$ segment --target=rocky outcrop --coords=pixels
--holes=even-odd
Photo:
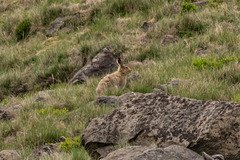
[[[66,138],[63,136],[61,136],[59,140],[59,142],[52,144],[42,145],[35,148],[32,152],[29,157],[31,160],[31,158],[35,159],[43,156],[47,156],[52,154],[55,153],[60,152],[60,149],[57,147],[62,143],[60,142],[65,142]]]
[[[18,151],[12,150],[3,150],[1,151],[0,152],[0,160],[19,160],[20,159],[20,155],[16,152]]]
[[[33,150],[33,151],[29,157],[30,158],[36,158],[49,155],[53,153],[61,151],[58,149],[58,147],[59,143],[55,144],[52,144],[39,146]]]
[[[86,20],[88,17],[88,13],[86,12],[77,12],[74,14],[65,16],[56,18],[53,22],[51,22],[50,26],[46,31],[46,36],[49,37],[50,37],[54,36],[56,32],[62,29],[64,33],[65,32],[70,32],[73,28],[71,27],[75,27],[80,25],[84,25]]]
[[[99,53],[94,57],[90,64],[87,65],[80,69],[74,76],[70,81],[70,83],[74,84],[77,83],[82,83],[86,81],[88,77],[89,78],[95,76],[99,76],[112,72],[117,69],[118,65],[114,56],[109,47],[106,47]]]
[[[149,93],[138,96],[133,96],[126,101],[122,106],[114,110],[111,114],[92,119],[87,123],[86,128],[82,136],[82,144],[89,152],[96,156],[101,156],[105,148],[108,150],[119,142],[131,142],[138,145],[148,146],[154,144],[160,147],[165,147],[174,144],[184,146],[198,153],[205,151],[212,155],[222,153],[227,159],[232,160],[240,159],[240,119],[239,115],[240,111],[240,103],[209,101],[204,101],[187,98],[182,98],[177,96],[173,96],[162,93]]]
[[[184,147],[175,145],[171,145],[171,146],[164,148],[159,148],[143,146],[131,146],[119,149],[108,154],[106,158],[100,159],[103,160],[150,160],[197,160],[204,160],[203,157],[196,153]]]
[[[4,120],[9,120],[15,117],[15,116],[22,108],[22,106],[20,105],[16,105],[11,107],[6,108],[0,107],[0,121],[1,119]]]

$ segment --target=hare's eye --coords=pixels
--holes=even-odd
[[[128,67],[125,67],[125,69],[128,69]]]

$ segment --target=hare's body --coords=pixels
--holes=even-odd
[[[126,83],[126,75],[131,72],[131,68],[123,64],[121,64],[121,60],[118,60],[119,66],[118,71],[115,72],[111,74],[106,75],[99,83],[96,90],[97,94],[99,94],[99,95],[105,92],[106,90],[111,88],[122,89],[125,87]]]

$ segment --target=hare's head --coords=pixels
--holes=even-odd
[[[118,73],[119,72],[122,74],[126,75],[131,72],[131,68],[124,64],[123,65],[120,58],[118,58],[118,61],[117,61],[119,65],[118,69]]]

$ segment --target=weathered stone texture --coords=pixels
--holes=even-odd
[[[158,148],[142,146],[131,146],[119,149],[108,154],[107,157],[106,157],[100,160],[204,160],[201,156],[194,152],[184,147],[175,145],[171,145],[171,146],[164,148]]]
[[[85,66],[78,71],[70,81],[70,83],[74,84],[77,83],[82,83],[86,81],[88,77],[89,78],[95,76],[100,76],[111,72],[115,70],[118,66],[118,65],[115,58],[113,54],[110,50],[110,48],[106,47],[99,53],[94,57],[91,63]]]
[[[209,101],[204,101],[186,98],[181,98],[177,96],[173,96],[162,93],[149,93],[129,98],[123,105],[112,112],[111,114],[92,119],[87,125],[82,137],[82,144],[88,151],[96,155],[101,156],[98,150],[104,150],[105,147],[110,147],[116,145],[119,141],[128,142],[134,142],[134,144],[148,146],[154,144],[160,147],[165,147],[174,144],[185,146],[199,153],[205,151],[210,154],[223,154],[227,159],[232,160],[240,159],[240,103]]]

